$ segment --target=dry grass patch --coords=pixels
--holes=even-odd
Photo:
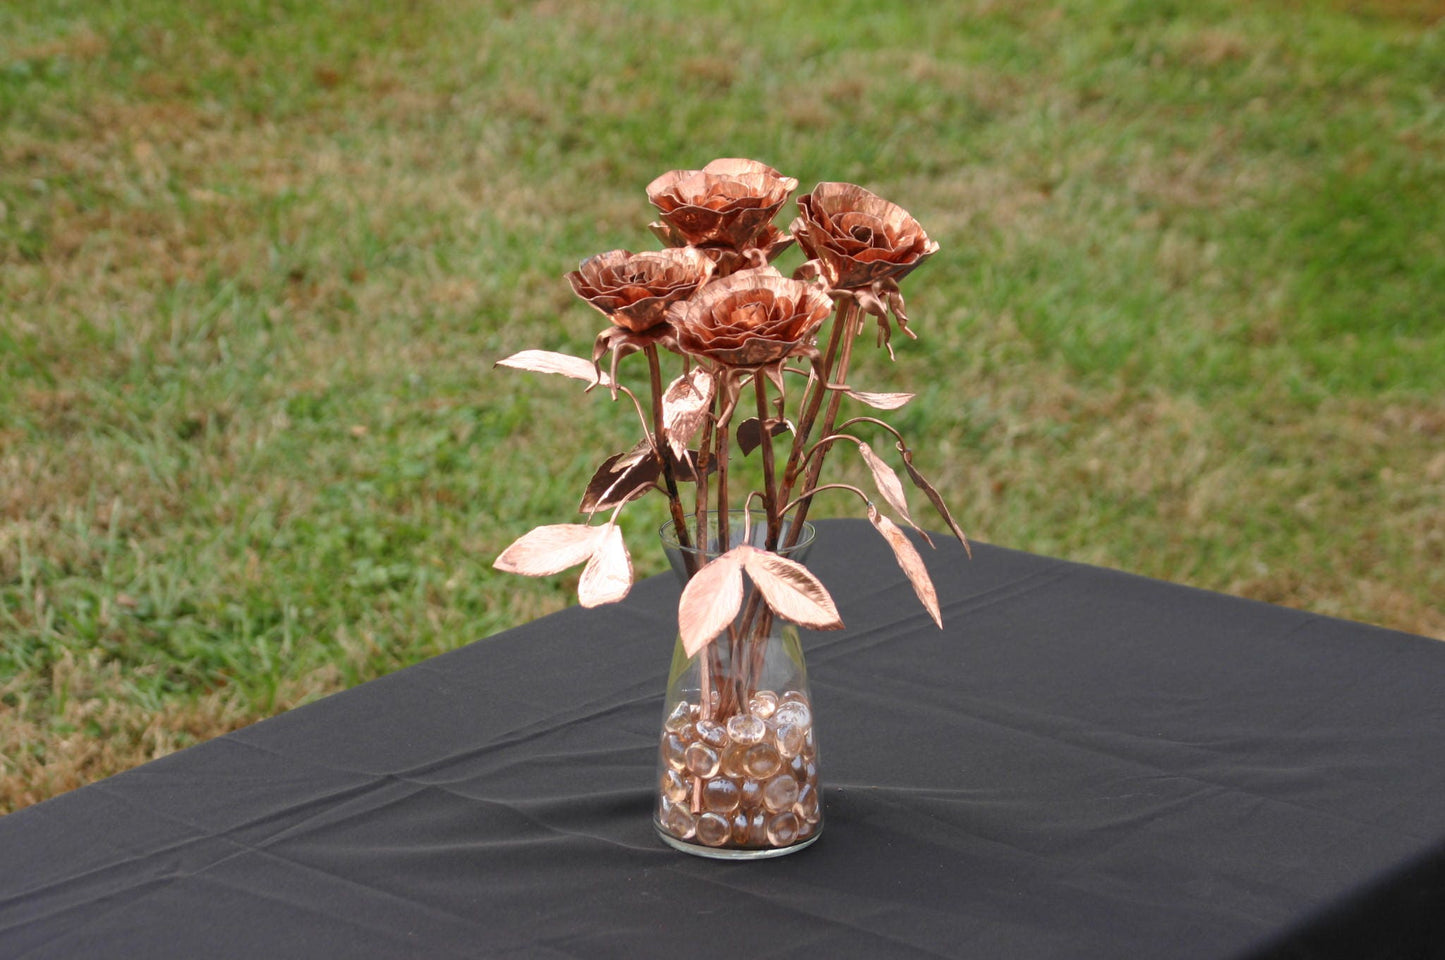
[[[0,697],[17,702],[17,708],[0,710],[0,811],[17,809],[229,731],[244,727],[264,717],[238,698],[215,692],[178,702],[151,705],[133,702],[134,686],[115,665],[93,650],[79,659],[67,650],[52,664],[48,678],[51,714],[38,721],[29,701],[39,693],[23,678],[13,678],[0,686]],[[339,677],[333,667],[291,683],[276,696],[275,709],[285,710],[339,689]]]

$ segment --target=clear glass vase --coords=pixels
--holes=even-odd
[[[695,656],[688,657],[679,638],[675,645],[663,713],[654,822],[660,837],[672,847],[694,855],[723,859],[752,859],[779,856],[803,849],[817,840],[823,825],[816,735],[805,663],[797,627],[772,615],[749,582],[740,612],[731,627]],[[718,555],[716,534],[709,537],[708,549],[681,546],[670,522],[659,533],[674,571],[683,583],[707,560]],[[811,524],[806,523],[796,545],[777,553],[803,563],[816,535]],[[766,536],[765,521],[755,514],[747,525],[747,542],[762,548]],[[744,542],[744,516],[737,510],[731,516],[729,546]]]

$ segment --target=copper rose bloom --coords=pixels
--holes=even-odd
[[[712,274],[714,263],[693,248],[671,248],[666,250],[633,254],[623,249],[598,254],[583,261],[577,270],[565,276],[578,296],[609,317],[614,324],[635,333],[643,333],[661,324],[671,303],[689,296]]]
[[[897,281],[939,249],[908,211],[858,186],[849,183],[823,182],[797,201],[802,215],[793,222],[790,230],[810,260],[821,260],[828,280],[837,288],[859,289],[885,279]]]
[[[776,246],[781,236],[770,222],[799,183],[769,166],[753,160],[724,158],[712,161],[700,170],[674,170],[659,176],[647,188],[648,199],[661,213],[664,223],[660,231],[665,241],[676,246],[686,245],[721,247],[739,250],[749,247]]]
[[[674,305],[670,316],[681,351],[735,367],[757,367],[777,362],[811,344],[815,333],[833,309],[831,298],[818,286],[788,279],[769,266],[742,271],[703,287],[692,299]]]

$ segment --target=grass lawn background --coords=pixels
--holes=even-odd
[[[529,346],[585,354],[601,320],[560,279],[579,259],[611,247],[652,248],[644,187],[656,174],[726,156],[756,157],[801,180],[853,180],[909,208],[943,249],[904,283],[918,343],[895,339],[899,363],[866,349],[851,380],[864,389],[917,391],[919,399],[891,417],[974,538],[1445,638],[1445,11],[1440,3],[1040,2],[915,4],[723,2],[685,14],[669,3],[226,2],[13,0],[0,8],[0,811],[9,810],[573,603],[574,575],[533,581],[492,572],[493,556],[533,524],[568,521],[595,465],[635,441],[631,410],[563,381],[491,368],[496,359]],[[663,569],[651,532],[663,518],[660,500],[624,517],[639,575]],[[858,512],[843,498],[815,504],[815,517]]]

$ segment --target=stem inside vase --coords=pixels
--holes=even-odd
[[[708,858],[746,859],[775,856],[801,849],[816,840],[822,828],[817,745],[812,720],[812,705],[798,627],[774,616],[751,585],[731,630],[690,658],[678,641],[670,672],[659,755],[656,827],[663,839],[675,848]],[[704,541],[709,549],[680,547],[668,524],[660,532],[666,554],[680,582],[720,552],[716,529]],[[765,515],[732,511],[729,543],[762,547],[768,535]],[[795,561],[805,557],[817,534],[808,524],[793,548],[781,552]]]

